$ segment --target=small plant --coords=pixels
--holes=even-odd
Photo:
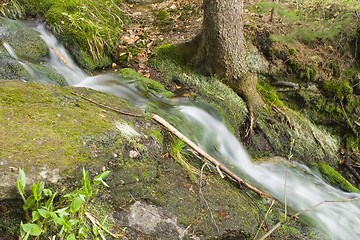
[[[89,179],[89,173],[83,167],[82,188],[76,190],[63,196],[55,206],[54,201],[58,192],[54,192],[50,189],[45,188],[45,184],[40,182],[33,184],[30,196],[26,198],[25,193],[26,177],[24,172],[20,167],[19,172],[19,176],[16,182],[17,188],[24,202],[24,207],[27,223],[21,222],[20,229],[21,236],[23,240],[27,239],[31,236],[39,237],[41,235],[49,236],[54,235],[52,238],[72,240],[79,239],[87,239],[91,236],[95,239],[100,239],[96,236],[100,235],[104,240],[104,231],[114,236],[107,230],[93,216],[87,212],[89,202],[94,200],[99,190],[99,186],[103,185],[109,187],[103,179],[109,174],[109,171],[104,172],[94,178],[92,185]],[[92,227],[90,225],[91,221]]]

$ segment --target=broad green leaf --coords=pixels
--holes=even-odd
[[[43,232],[42,228],[38,225],[37,224],[29,223],[25,224],[21,223],[21,228],[22,228],[24,232],[28,233],[33,236],[38,236]]]
[[[57,225],[62,225],[62,223],[64,220],[59,217],[56,213],[52,212],[49,213],[51,218],[57,227]]]
[[[50,216],[49,211],[45,209],[38,209],[38,211],[42,217],[47,218]]]
[[[60,218],[64,218],[62,217],[65,216],[71,215],[66,211],[68,208],[69,207],[64,207],[66,208],[59,209],[54,212],[58,213]]]
[[[71,203],[70,208],[70,212],[74,213],[78,211],[82,205],[83,201],[80,197],[78,197]]]
[[[86,196],[88,197],[92,195],[92,191],[91,184],[89,180],[89,173],[87,170],[86,173],[84,167],[83,169],[83,177],[82,181],[84,190]]]
[[[38,201],[42,199],[42,194],[44,187],[44,183],[37,182],[37,184],[33,184],[32,188],[32,192],[36,201]]]
[[[101,183],[105,186],[108,187],[109,187],[106,182],[103,181],[103,180],[110,172],[111,171],[106,171],[104,172],[99,175],[95,177],[93,181],[95,185],[97,185]]]
[[[33,222],[37,221],[40,217],[40,215],[38,211],[32,211],[32,222]]]
[[[26,176],[24,172],[20,167],[19,170],[19,176],[16,181],[16,185],[19,192],[23,199],[25,199],[24,195],[25,193],[26,177]]]
[[[66,239],[67,240],[76,240],[75,235],[73,233],[69,235]]]
[[[23,207],[24,210],[27,210],[31,208],[32,209],[34,208],[35,210],[36,202],[33,195],[32,195],[27,198]]]
[[[70,221],[64,221],[62,225],[64,226],[64,231],[67,233],[71,232],[72,228],[72,225]]]
[[[52,211],[53,201],[57,194],[57,193],[56,191],[53,195],[52,193],[49,195],[50,197],[47,201],[45,205],[45,208],[50,211]]]
[[[52,189],[44,189],[43,192],[45,196],[51,197],[53,194],[51,190]]]
[[[69,193],[63,196],[66,198],[67,198],[72,201],[75,199],[75,194],[71,193]]]
[[[68,222],[73,226],[77,224],[79,221],[80,220],[74,219],[70,219]]]

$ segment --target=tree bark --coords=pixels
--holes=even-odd
[[[243,0],[203,0],[204,14],[202,29],[190,44],[180,46],[179,50],[187,55],[195,53],[192,57],[192,61],[202,72],[220,78],[247,102],[248,107],[250,114],[250,130],[252,130],[254,119],[254,108],[264,106],[264,102],[256,89],[257,79],[257,75],[248,71],[247,65],[245,59],[247,54],[243,32]]]
[[[216,75],[221,78],[238,77],[243,74],[246,70],[244,55],[244,49],[245,49],[243,33],[242,12],[243,5],[242,0],[203,0],[204,14],[203,26],[202,26],[200,47],[193,60],[195,64],[199,66],[203,65],[207,74]]]

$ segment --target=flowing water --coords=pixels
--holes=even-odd
[[[257,164],[253,163],[240,143],[213,111],[207,111],[206,107],[201,107],[189,102],[175,105],[168,101],[159,99],[154,96],[149,99],[142,97],[132,84],[134,80],[127,78],[122,78],[114,74],[103,74],[95,76],[89,76],[76,65],[67,52],[58,42],[54,36],[45,30],[41,25],[35,28],[41,35],[48,45],[50,50],[50,57],[47,63],[59,73],[63,75],[70,86],[87,87],[110,93],[127,100],[140,108],[145,109],[147,104],[154,104],[161,102],[168,107],[158,110],[165,115],[171,115],[176,127],[205,150],[226,165],[236,166],[234,172],[252,184],[264,190],[279,201],[285,202],[285,191],[287,205],[297,212],[308,209],[324,201],[336,201],[334,202],[327,202],[304,214],[316,222],[316,227],[320,229],[331,239],[346,239],[351,240],[360,239],[360,200],[347,201],[351,199],[360,198],[359,194],[345,192],[331,186],[316,173],[304,165],[294,162],[290,164],[284,163],[277,164],[265,163]],[[11,43],[7,43],[6,47],[11,55]],[[215,146],[218,151],[213,151]]]

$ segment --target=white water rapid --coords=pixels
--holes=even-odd
[[[284,163],[274,165],[270,163],[255,164],[251,160],[237,139],[217,117],[201,108],[188,103],[181,105],[173,106],[167,109],[161,109],[167,114],[178,117],[179,121],[187,122],[175,126],[184,133],[189,133],[189,126],[194,126],[193,132],[202,132],[196,139],[191,139],[226,165],[236,166],[236,173],[250,183],[262,189],[280,201],[284,202],[285,180],[288,167],[288,176],[286,182],[286,201],[288,206],[296,211],[301,211],[309,208],[323,201],[340,201],[338,202],[327,202],[304,214],[316,222],[316,227],[323,231],[329,239],[349,240],[360,239],[360,201],[342,201],[356,198],[360,198],[360,194],[344,192],[331,186],[315,173],[305,166],[294,162],[289,167]],[[110,93],[127,100],[144,109],[149,100],[141,96],[132,85],[130,79],[124,79],[112,74],[107,74],[90,77],[77,67],[65,49],[57,42],[56,38],[42,27],[37,27],[36,30],[40,32],[44,40],[48,44],[51,54],[49,64],[59,73],[63,75],[69,85],[93,88],[97,90]],[[218,152],[214,151],[213,146],[216,146]]]

